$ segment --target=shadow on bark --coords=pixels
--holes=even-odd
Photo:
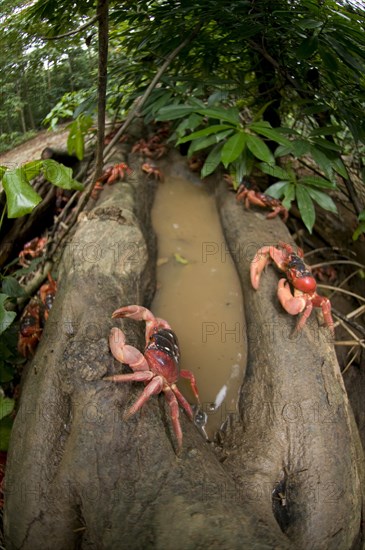
[[[360,546],[361,494],[363,455],[332,345],[325,338],[314,317],[297,340],[287,338],[296,320],[281,312],[275,296],[276,273],[269,267],[258,292],[252,291],[248,278],[249,261],[262,243],[289,239],[286,228],[279,220],[269,221],[235,203],[234,195],[219,185],[217,195],[222,224],[240,275],[245,302],[249,360],[237,418],[231,417],[219,448],[207,444],[193,425],[181,414],[184,441],[182,453],[178,458],[169,416],[163,396],[149,401],[137,415],[124,423],[122,413],[140,392],[140,385],[115,384],[101,380],[104,375],[122,371],[109,352],[107,340],[111,326],[121,325],[131,345],[143,346],[143,324],[127,320],[111,321],[111,313],[118,307],[134,303],[150,304],[155,288],[156,243],[149,218],[154,184],[146,182],[137,170],[128,182],[107,188],[96,207],[81,218],[75,233],[65,249],[59,278],[60,286],[42,341],[25,377],[20,405],[13,430],[6,475],[6,505],[4,519],[7,549],[117,549],[124,548],[225,549],[348,548]]]

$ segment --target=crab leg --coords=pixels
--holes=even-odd
[[[132,406],[124,413],[123,418],[125,420],[129,419],[132,416],[145,404],[152,395],[158,394],[162,391],[164,382],[162,376],[155,376],[152,372],[151,374],[153,378],[145,388],[140,396]]]
[[[177,439],[178,445],[178,452],[180,452],[182,445],[182,432],[180,423],[179,418],[179,411],[178,402],[174,394],[174,391],[168,386],[163,387],[164,394],[165,392],[166,399],[170,408],[172,423],[175,434]]]
[[[193,413],[190,405],[188,402],[177,387],[176,384],[171,384],[171,388],[180,404],[184,409],[186,413],[191,420],[193,420]]]
[[[123,382],[144,381],[148,381],[152,379],[154,375],[151,371],[147,371],[143,370],[145,371],[139,371],[131,373],[124,374],[120,374],[108,376],[103,378],[103,380],[107,380],[115,382]]]
[[[328,326],[332,334],[334,334],[334,322],[331,313],[331,303],[329,299],[325,297],[319,296],[317,296],[317,297],[313,299],[313,303],[314,307],[321,307],[325,324]]]
[[[194,374],[188,370],[180,370],[180,376],[189,380],[191,385],[192,390],[199,404],[200,404],[200,400],[198,390],[196,383],[196,380]]]

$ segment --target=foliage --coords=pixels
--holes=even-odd
[[[358,218],[359,224],[353,235],[353,240],[355,241],[361,236],[359,235],[365,234],[365,209],[359,214]]]
[[[31,186],[30,181],[40,174],[44,174],[46,179],[56,186],[65,189],[71,189],[82,190],[83,186],[73,179],[71,169],[62,165],[52,159],[32,161],[24,164],[20,168],[8,169],[5,167],[0,167],[0,176],[6,196],[6,202],[7,214],[9,218],[17,218],[29,213],[37,206],[42,199]]]
[[[85,90],[80,90],[76,92],[67,92],[62,97],[44,118],[42,123],[47,126],[52,130],[56,129],[59,122],[65,119],[71,119],[79,113],[81,112],[85,115],[85,104],[90,102],[89,92]],[[92,111],[95,111],[95,102],[94,102]]]
[[[244,176],[250,175],[257,160],[264,161],[260,165],[260,170],[280,180],[267,189],[267,193],[277,198],[284,198],[283,204],[288,210],[295,199],[304,223],[311,233],[315,219],[314,201],[323,208],[336,213],[337,209],[332,199],[323,190],[336,189],[336,183],[330,181],[335,172],[346,173],[345,167],[338,157],[337,146],[326,148],[327,142],[321,139],[318,132],[312,132],[307,140],[302,138],[290,140],[283,133],[294,133],[290,129],[282,128],[274,129],[268,122],[260,120],[244,124],[237,108],[208,107],[193,105],[177,104],[161,108],[156,116],[156,120],[171,120],[184,117],[183,121],[176,129],[176,135],[183,135],[187,131],[203,125],[203,128],[178,139],[178,144],[192,142],[188,152],[189,156],[202,149],[211,148],[201,171],[202,178],[216,170],[220,163],[234,175],[235,188]],[[294,171],[289,165],[287,169],[275,165],[275,159],[261,135],[280,144],[275,153],[276,157],[292,154],[296,158],[306,154],[311,154],[328,178],[309,176],[298,179]],[[188,123],[189,119],[192,115],[198,115]],[[329,132],[334,129],[326,128],[323,132]],[[206,119],[214,124],[205,124]],[[333,159],[332,150],[337,152]]]

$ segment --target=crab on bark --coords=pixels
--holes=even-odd
[[[103,189],[104,184],[112,185],[114,183],[118,180],[124,181],[126,175],[130,175],[132,172],[132,170],[126,163],[122,162],[109,167],[95,183],[92,193],[92,198],[97,199],[98,197],[98,192]]]
[[[286,222],[288,218],[288,210],[282,205],[281,201],[270,196],[264,193],[257,191],[246,186],[243,181],[238,188],[236,196],[237,201],[241,201],[244,202],[246,208],[249,209],[251,204],[266,208],[272,211],[265,216],[269,219],[273,218],[279,215],[281,216],[283,221]]]
[[[163,180],[163,176],[162,172],[158,169],[156,165],[148,163],[143,163],[141,169],[142,167],[142,171],[149,175],[153,176],[156,180],[164,181]]]
[[[32,240],[25,244],[23,250],[19,254],[19,262],[21,266],[27,267],[32,259],[39,257],[43,254],[45,246],[47,242],[47,237],[36,237],[32,239]]]
[[[273,261],[280,271],[284,272],[287,278],[283,278],[279,280],[277,294],[280,302],[283,307],[289,314],[294,315],[302,314],[297,323],[295,331],[302,330],[314,307],[322,307],[324,322],[329,328],[332,334],[334,333],[334,324],[331,312],[331,305],[330,300],[326,297],[320,296],[317,292],[317,283],[310,270],[303,260],[304,255],[302,249],[298,248],[297,255],[293,250],[292,246],[284,242],[279,242],[278,247],[272,246],[265,246],[259,249],[251,263],[250,270],[251,283],[254,289],[258,290],[261,274],[270,261]],[[290,288],[289,283],[293,286],[294,290],[292,295]]]
[[[123,418],[127,419],[134,415],[149,399],[153,395],[163,392],[170,409],[171,418],[178,445],[178,452],[182,447],[182,432],[179,417],[179,404],[182,406],[189,418],[193,421],[193,413],[190,405],[175,384],[180,376],[186,378],[190,381],[191,387],[196,398],[200,404],[198,391],[194,375],[189,370],[179,370],[180,351],[177,338],[167,321],[156,317],[148,309],[138,305],[129,305],[116,310],[112,315],[113,318],[128,318],[146,322],[146,346],[143,354],[136,348],[127,344],[124,333],[118,328],[114,327],[111,331],[109,341],[112,354],[120,362],[126,364],[132,369],[133,373],[112,375],[103,379],[118,382],[143,381],[146,385],[142,393],[136,401],[125,413]]]

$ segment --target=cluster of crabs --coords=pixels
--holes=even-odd
[[[51,310],[57,289],[57,284],[49,272],[46,283],[42,284],[36,296],[32,298],[24,309],[20,319],[18,342],[18,351],[23,357],[28,358],[34,354],[41,337],[44,326],[48,318],[50,310]],[[36,258],[40,258],[44,253],[47,242],[47,237],[36,237],[25,244],[22,250],[19,254],[19,264],[24,267],[29,267],[31,261]]]
[[[151,162],[152,159],[158,160],[168,151],[164,141],[168,136],[169,132],[169,127],[164,125],[156,130],[156,133],[146,140],[142,138],[132,146],[132,153],[140,153],[141,156],[151,160],[142,162],[141,167],[142,171],[150,177],[162,182],[164,178],[162,173],[155,163]],[[126,177],[132,173],[132,170],[126,163],[121,162],[107,168],[101,176],[95,183],[92,193],[92,198],[96,200],[105,184],[111,185],[118,181],[124,181]],[[124,136],[121,141],[127,140],[130,136]],[[110,138],[108,135],[107,143]]]
[[[180,352],[177,337],[166,320],[156,317],[147,308],[137,305],[129,305],[116,310],[113,314],[112,318],[127,318],[146,322],[146,341],[144,353],[127,343],[125,335],[119,328],[112,328],[109,339],[111,351],[116,360],[129,366],[134,372],[109,376],[103,379],[115,382],[142,382],[146,385],[138,399],[125,413],[123,418],[126,420],[136,413],[152,396],[163,392],[170,409],[173,429],[176,437],[179,452],[181,451],[183,438],[179,417],[179,404],[183,408],[189,418],[193,421],[193,413],[190,405],[176,386],[179,376],[189,379],[194,395],[200,405],[199,395],[194,375],[189,370],[179,370]],[[295,330],[300,331],[304,326],[314,307],[322,308],[324,322],[333,334],[334,325],[331,313],[331,304],[328,298],[321,296],[317,293],[317,285],[309,267],[303,262],[303,252],[300,248],[295,253],[292,246],[284,242],[279,242],[277,246],[264,246],[257,251],[251,263],[250,272],[252,288],[259,289],[260,278],[266,266],[271,262],[287,277],[279,279],[277,295],[282,306],[291,315],[300,315]]]

